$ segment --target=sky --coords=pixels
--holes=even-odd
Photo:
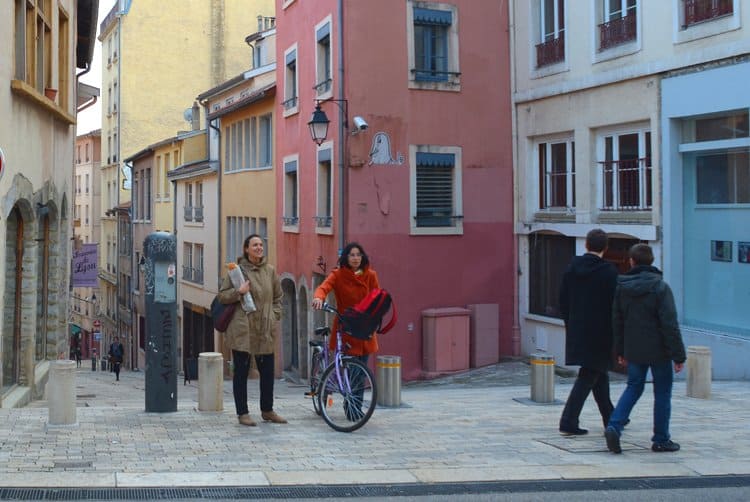
[[[101,126],[101,101],[102,97],[101,82],[102,73],[101,62],[101,44],[97,38],[92,63],[91,70],[79,79],[82,82],[100,89],[100,95],[96,103],[79,114],[78,115],[77,135],[81,135],[100,128]],[[99,0],[99,7],[97,29],[97,37],[99,36],[98,27],[115,4],[117,0]]]

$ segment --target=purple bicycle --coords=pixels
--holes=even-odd
[[[374,378],[370,369],[357,358],[345,354],[346,347],[340,335],[340,330],[336,332],[336,349],[332,355],[329,350],[327,340],[331,331],[329,326],[316,328],[315,334],[322,339],[308,342],[312,350],[310,380],[310,390],[305,394],[313,398],[313,406],[317,414],[321,416],[330,427],[339,432],[352,432],[362,427],[370,418],[375,410],[377,399],[377,391]],[[338,326],[342,326],[341,317],[335,308],[324,302],[322,309],[337,316],[339,320]]]

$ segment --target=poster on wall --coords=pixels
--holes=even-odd
[[[72,265],[71,269],[72,275],[72,287],[91,287],[96,288],[98,285],[98,248],[96,243],[90,244],[83,244],[80,249],[74,251],[72,259]]]
[[[750,263],[750,242],[744,242],[740,241],[738,244],[738,261],[741,263]]]
[[[732,241],[723,241],[711,240],[711,261],[732,262]]]

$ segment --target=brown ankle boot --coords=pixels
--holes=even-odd
[[[256,426],[256,422],[252,420],[252,419],[249,414],[243,414],[238,417],[238,420],[240,424],[247,426]]]
[[[285,419],[272,410],[267,412],[262,412],[262,419],[265,421],[269,421],[273,423],[284,424],[289,423]]]

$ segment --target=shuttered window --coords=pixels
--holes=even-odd
[[[453,154],[430,153],[418,152],[416,158],[417,162],[416,171],[416,219],[417,227],[440,227],[453,226],[455,222],[454,205],[454,181],[455,159]]]

